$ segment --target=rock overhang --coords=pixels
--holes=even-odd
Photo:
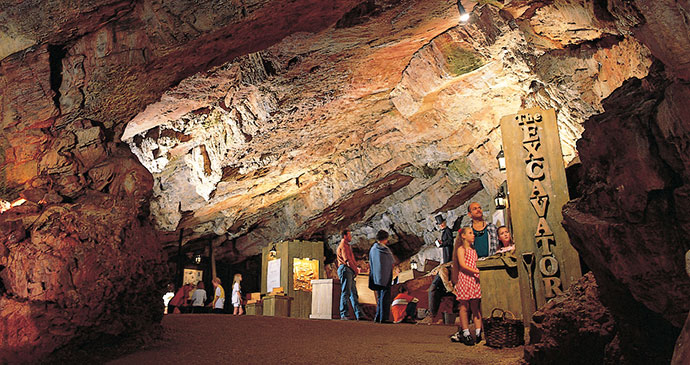
[[[358,21],[342,22],[316,34],[296,33],[271,47],[185,79],[130,122],[122,137],[157,179],[151,211],[160,228],[167,230],[185,229],[189,242],[216,236],[217,254],[229,253],[236,259],[258,253],[260,247],[274,241],[296,238],[325,239],[362,218],[373,219],[377,214],[333,214],[338,211],[365,211],[375,205],[379,216],[391,207],[358,198],[356,191],[362,191],[409,164],[420,170],[462,159],[491,196],[504,178],[495,168],[495,156],[500,148],[499,117],[529,106],[556,107],[566,163],[576,157],[575,146],[586,118],[602,111],[601,100],[626,79],[645,76],[651,62],[648,50],[632,38],[616,33],[613,22],[596,16],[596,5],[544,5],[526,13],[519,3],[500,9],[487,5],[475,7],[470,24],[457,25],[457,9],[443,2],[413,3],[403,9],[397,2],[382,2],[375,11],[359,9]],[[449,181],[449,192],[426,212],[417,212],[414,217],[396,217],[398,227],[421,221],[418,217],[441,209],[469,180]],[[426,245],[434,241],[423,232],[434,229],[431,223],[419,232],[400,232],[420,237]],[[551,17],[576,17],[576,23],[544,22]],[[625,65],[611,64],[624,54],[634,54]],[[362,231],[354,236],[367,240],[373,238]],[[418,174],[404,179],[429,179]]]

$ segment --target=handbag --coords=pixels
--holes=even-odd
[[[503,310],[499,308],[494,308],[491,312],[490,317],[483,320],[483,326],[485,334],[487,346],[498,348],[509,347],[514,347],[524,345],[524,327],[522,321],[518,320],[512,312]],[[493,315],[496,311],[500,311],[502,313],[497,316]],[[508,312],[513,318],[505,318]]]

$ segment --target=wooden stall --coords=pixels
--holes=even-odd
[[[369,274],[357,274],[355,281],[358,294],[359,304],[371,304],[376,305],[376,299],[374,291],[369,288]]]
[[[312,280],[325,277],[324,266],[323,262],[324,258],[323,242],[295,241],[284,241],[264,247],[262,251],[262,268],[261,291],[264,295],[269,292],[275,287],[283,287],[288,298],[292,298],[289,305],[289,317],[308,318],[311,313]],[[267,315],[268,302],[264,299],[264,315]],[[270,252],[275,248],[275,253]]]

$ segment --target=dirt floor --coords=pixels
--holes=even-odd
[[[275,317],[201,314],[166,315],[162,323],[165,330],[165,339],[156,345],[119,358],[109,363],[130,365],[135,364],[177,363],[194,364],[320,364],[325,363],[432,364],[520,364],[523,352],[522,347],[510,349],[493,349],[481,343],[472,347],[450,342],[448,336],[457,330],[454,326],[401,324],[378,324],[371,322],[328,320],[315,320]]]

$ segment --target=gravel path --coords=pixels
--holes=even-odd
[[[495,349],[485,346],[484,342],[472,347],[450,342],[448,336],[455,331],[455,327],[402,324],[376,324],[372,322],[365,322],[330,320],[312,320],[276,317],[216,315],[212,314],[180,314],[166,316],[162,323],[167,339],[155,347],[141,350],[112,361],[111,364],[161,364],[166,363],[201,364],[307,364],[339,363],[416,364],[447,364],[451,363],[500,365],[521,363],[522,347],[510,349]]]

